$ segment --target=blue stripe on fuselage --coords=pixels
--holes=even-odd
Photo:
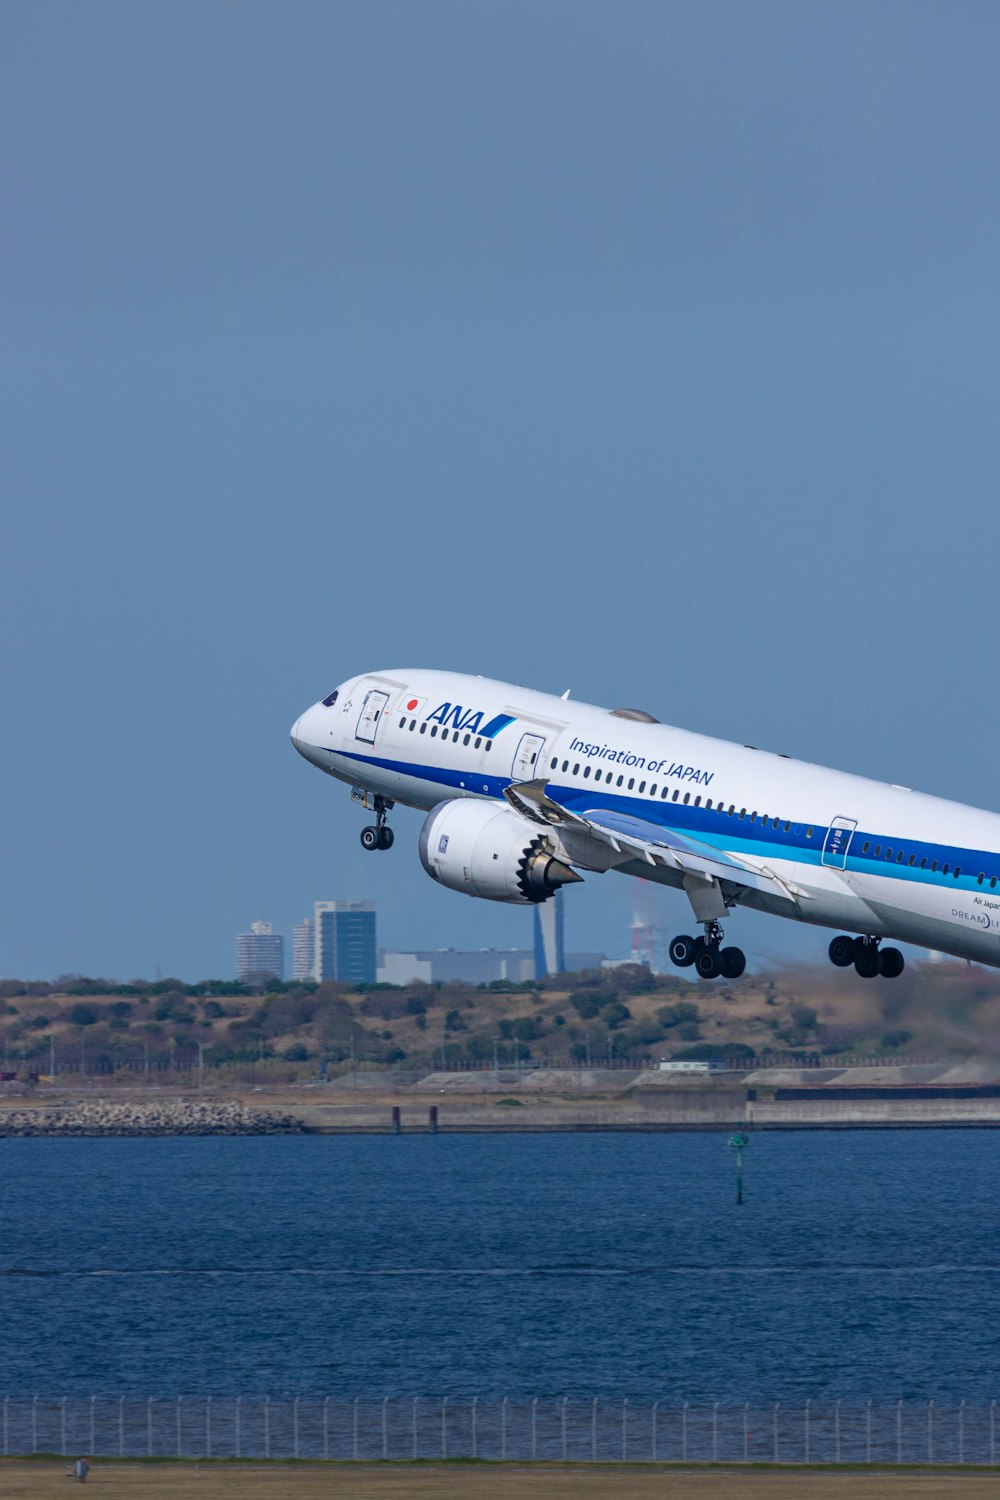
[[[571,786],[549,781],[545,790],[556,802],[583,817],[590,808],[600,807],[670,831],[687,832],[719,850],[761,858],[774,858],[821,866],[828,826],[793,823],[789,831],[764,824],[713,809],[615,793],[605,788]],[[858,828],[854,834],[846,864],[847,871],[941,886],[948,882],[953,890],[990,892],[989,878],[1000,875],[1000,854],[994,851],[976,850],[866,832]],[[329,752],[350,759],[441,786],[499,799],[514,780],[509,775],[497,776],[475,770],[436,767],[347,752]],[[865,841],[885,847],[892,839],[893,861],[859,853]],[[921,858],[962,868],[960,879],[918,866]],[[900,846],[917,861],[913,866],[894,863]],[[980,887],[977,877],[981,870],[987,877]],[[813,838],[807,838],[806,828],[813,826]],[[832,863],[824,868],[840,869]]]
[[[514,717],[506,714],[498,714],[484,726],[475,732],[484,739],[493,739],[504,729],[515,721]]]

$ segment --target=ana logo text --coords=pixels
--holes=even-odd
[[[444,727],[477,735],[489,739],[495,738],[502,730],[514,722],[514,717],[506,714],[497,714],[486,723],[482,723],[485,710],[465,709],[462,705],[445,702],[439,706],[427,716],[428,722],[437,722]]]

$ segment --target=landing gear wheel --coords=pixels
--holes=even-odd
[[[897,948],[889,947],[880,950],[879,957],[879,972],[882,977],[889,979],[899,977],[902,973],[905,966],[905,961],[902,953]]]
[[[360,837],[363,848],[369,851],[390,849],[394,841],[394,835],[386,823],[387,813],[395,804],[390,800],[376,794],[374,798],[374,809],[376,813],[376,823],[363,829]]]
[[[868,979],[876,977],[880,971],[880,953],[873,943],[864,943],[858,950],[854,960],[854,965],[857,973],[860,977]]]
[[[690,967],[695,961],[698,945],[703,940],[686,935],[681,935],[673,939],[669,946],[669,956],[672,963],[678,967]]]
[[[728,980],[733,980],[742,976],[746,967],[746,956],[740,948],[733,946],[722,948],[719,954],[721,977]]]
[[[695,960],[696,971],[701,979],[710,980],[718,978],[722,971],[722,964],[719,950],[715,945],[705,944],[698,953]]]
[[[846,935],[841,935],[834,938],[829,945],[829,958],[836,967],[848,967],[854,964],[858,949],[858,944],[856,938]]]

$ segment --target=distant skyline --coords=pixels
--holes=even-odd
[[[440,0],[315,4],[10,0],[0,65],[3,536],[0,974],[212,977],[232,972],[233,936],[260,915],[288,935],[319,899],[373,899],[382,942],[399,949],[530,945],[530,911],[474,902],[434,886],[417,860],[418,813],[398,811],[392,852],[366,855],[348,793],[306,767],[287,739],[296,715],[351,673],[427,665],[482,673],[604,704],[644,706],[662,720],[995,809],[996,406],[1000,360],[1000,203],[996,191],[1000,10],[986,3],[691,3]],[[672,932],[691,927],[683,897],[592,877],[566,899],[566,946],[620,951],[636,900]],[[821,957],[829,935],[738,913],[729,928],[753,960]]]

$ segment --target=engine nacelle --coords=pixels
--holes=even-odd
[[[486,800],[448,800],[437,805],[426,817],[419,839],[420,860],[428,874],[447,887],[476,897],[518,904],[536,904],[549,898],[561,885],[583,879],[566,864],[551,853],[545,830],[508,808]]]

